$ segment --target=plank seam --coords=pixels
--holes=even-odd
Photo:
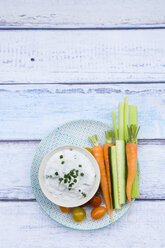
[[[78,86],[89,85],[118,85],[118,84],[125,85],[140,85],[145,84],[143,85],[158,84],[165,84],[165,81],[156,81],[148,82],[144,81],[146,82],[141,81],[139,82],[140,81],[128,82],[123,82],[117,81],[119,82],[84,82],[80,83],[76,82],[78,83],[71,82],[73,83],[68,82],[70,83],[64,83],[66,82],[62,83],[58,82],[50,83],[21,83],[3,82],[5,83],[0,82],[1,87],[2,86],[9,85],[19,85],[19,86],[23,85],[27,85],[31,86],[36,85],[63,85],[68,86],[66,85],[70,86],[69,85],[73,86],[80,85]]]
[[[0,27],[0,31],[7,30],[22,30],[26,31],[30,30],[31,31],[40,30],[47,31],[51,30],[58,31],[64,30],[65,31],[80,30],[78,31],[95,30],[101,31],[108,30],[135,30],[158,29],[165,29],[165,27],[164,25],[156,26],[149,26],[145,25],[147,26],[137,26],[119,27],[89,27],[91,28],[85,27],[66,28],[46,27],[26,27],[8,26],[2,26]]]
[[[42,140],[40,139],[14,139],[16,140],[8,139],[2,139],[1,138],[0,143],[5,143],[9,142],[14,143],[18,142],[16,143],[31,142],[39,142]],[[165,144],[165,139],[138,139],[138,143],[140,144],[147,143],[153,144],[157,143],[161,144]]]

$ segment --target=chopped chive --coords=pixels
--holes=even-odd
[[[80,176],[84,176],[84,173],[80,173]]]
[[[77,183],[77,179],[73,179],[75,180],[73,182]]]
[[[63,155],[60,155],[60,159],[64,158],[63,157]]]
[[[64,164],[64,161],[62,161],[61,164]]]
[[[58,172],[55,172],[55,175],[58,176]]]
[[[71,189],[72,188],[68,188],[69,192]]]
[[[64,179],[64,183],[67,183],[68,180],[66,179]]]
[[[81,192],[81,189],[79,189],[79,192]]]
[[[82,167],[81,163],[80,165],[79,163],[78,167]]]
[[[61,183],[63,179],[64,178],[59,178],[59,182]]]
[[[82,197],[86,197],[86,194],[84,192],[80,193],[84,196]]]

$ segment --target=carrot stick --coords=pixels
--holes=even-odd
[[[113,135],[112,130],[107,130],[106,132],[105,130],[106,142],[107,143],[105,143],[103,148],[104,156],[105,165],[107,177],[108,184],[109,196],[110,201],[111,215],[111,222],[113,222],[113,210],[112,195],[111,182],[110,169],[110,165],[109,153],[108,151],[109,147],[114,146],[114,142],[113,144],[112,141]]]
[[[105,168],[104,159],[103,149],[101,145],[100,146],[98,140],[97,135],[93,135],[95,136],[89,137],[89,138],[92,142],[94,145],[92,149],[93,153],[94,156],[99,166],[101,177],[101,188],[104,200],[109,216],[111,216],[111,211],[109,195],[108,184],[108,182]]]
[[[129,202],[131,206],[131,195],[132,185],[135,177],[137,162],[137,142],[136,144],[137,137],[140,127],[137,130],[137,126],[132,124],[129,128],[128,126],[128,141],[126,145],[126,151],[127,161],[128,173],[127,178],[126,191],[127,197],[129,201]]]

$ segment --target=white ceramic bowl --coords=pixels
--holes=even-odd
[[[58,147],[48,153],[44,158],[41,163],[39,170],[38,177],[40,186],[42,191],[47,198],[52,202],[57,205],[65,207],[75,207],[80,206],[86,203],[94,196],[97,191],[100,184],[100,171],[97,162],[90,152],[89,152],[86,150],[77,146],[71,145],[67,145],[59,147]],[[87,197],[79,199],[73,201],[72,199],[68,200],[65,200],[61,198],[57,197],[48,191],[45,184],[45,179],[44,175],[45,169],[47,165],[48,160],[57,152],[62,151],[65,149],[72,149],[76,150],[84,155],[89,159],[91,163],[88,165],[93,167],[96,175],[95,180],[93,186],[91,190],[88,194]]]

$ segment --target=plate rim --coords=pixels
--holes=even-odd
[[[38,148],[49,135],[55,131],[53,130],[59,129],[63,126],[69,123],[84,121],[99,122],[100,124],[104,124],[109,126],[110,125],[108,122],[101,120],[92,119],[88,118],[84,118],[86,119],[75,119],[66,121],[58,125],[54,128],[50,130],[47,134],[48,135],[43,136],[43,137],[40,142],[37,146],[34,153],[32,160],[30,171],[30,179],[32,191],[34,196],[36,200],[36,201],[42,210],[50,219],[63,226],[74,230],[83,231],[92,231],[101,229],[111,225],[117,222],[127,213],[130,208],[130,204],[129,206],[123,214],[116,220],[112,223],[110,222],[103,226],[95,228],[89,228],[91,229],[85,228],[81,229],[76,227],[72,227],[64,224],[60,222],[59,221],[52,218],[51,215],[48,214],[40,203],[40,202],[37,198],[35,194],[32,182],[32,165],[38,150]],[[140,185],[140,174],[139,161],[138,163],[138,169],[139,187]],[[135,200],[136,198],[133,198],[131,201],[131,207]]]

